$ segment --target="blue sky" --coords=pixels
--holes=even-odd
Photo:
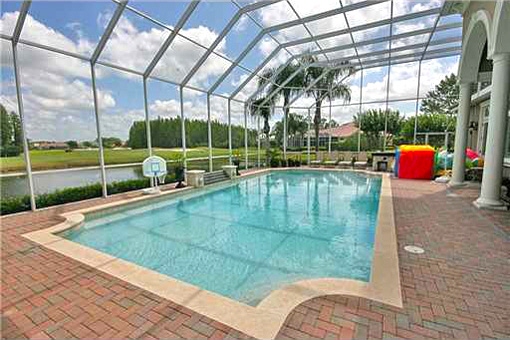
[[[94,135],[94,122],[90,80],[90,67],[84,62],[46,52],[20,44],[19,54],[29,139],[87,139]],[[117,5],[112,1],[60,1],[48,2],[35,0],[32,4],[21,38],[86,56],[90,56]],[[105,135],[115,135],[125,139],[132,121],[143,119],[143,97],[141,77],[97,65],[97,82]],[[126,9],[99,60],[142,71],[144,70],[170,32]],[[181,31],[182,35],[198,41],[209,47],[238,9],[232,2],[202,1]],[[179,83],[205,51],[181,37],[172,44],[154,71],[154,75]],[[235,27],[214,51],[234,60],[260,31],[260,27],[244,14]],[[176,86],[151,80],[149,84],[149,101],[151,116],[174,116],[179,113],[178,90]],[[184,2],[169,2],[131,1],[130,6],[145,13],[173,28],[189,3]],[[191,81],[191,85],[208,89],[232,63],[213,54]],[[252,12],[252,17],[264,27],[295,18],[294,13],[283,2]],[[7,48],[2,49],[2,103],[12,109],[16,108],[13,88],[12,61]],[[414,64],[392,70],[391,96],[410,96]],[[440,62],[431,62],[424,74],[423,89],[428,90],[446,74],[456,71],[457,59],[453,58]],[[385,92],[387,68],[365,72],[365,100],[378,98]],[[267,34],[242,61],[242,65],[252,70],[277,46]],[[187,117],[205,117],[205,95],[190,91],[185,91],[185,109]],[[307,0],[290,0],[301,17],[336,7],[336,0],[326,0],[314,4]],[[20,2],[8,1],[1,4],[2,33],[11,34]],[[437,6],[441,0],[411,1],[395,0],[399,12],[405,13]],[[217,89],[217,93],[229,93],[249,74],[240,68],[236,68]],[[352,13],[349,17],[354,23],[380,20],[385,18],[380,8]],[[274,37],[280,41],[294,40],[306,36],[304,28],[295,28],[274,32]],[[341,29],[344,24],[336,18],[315,23],[314,30],[324,32]],[[226,121],[226,103],[219,100],[212,103],[212,117]],[[337,121],[349,121],[354,111],[350,108],[336,109],[334,115]],[[400,29],[411,30],[430,25],[430,18],[404,24]],[[348,43],[345,36],[318,42],[325,46],[336,46]],[[255,78],[238,96],[243,99],[256,88]],[[289,56],[283,51],[269,66],[276,66]],[[356,35],[360,40],[373,38],[375,32],[361,32]],[[301,53],[310,46],[297,46],[291,50],[295,53]],[[354,76],[352,92],[360,92]],[[310,100],[300,100],[296,104],[306,106],[310,105]],[[411,104],[401,105],[403,111],[410,111]],[[241,124],[242,118],[238,114],[233,122]],[[72,128],[73,124],[84,127],[79,131]],[[458,19],[447,18],[443,23]]]

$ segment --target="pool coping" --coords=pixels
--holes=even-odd
[[[273,339],[293,309],[306,300],[325,295],[346,295],[362,297],[397,307],[403,308],[401,290],[390,174],[384,173],[382,179],[370,282],[364,282],[351,279],[323,278],[298,281],[274,291],[254,307],[132,263],[65,239],[55,234],[71,228],[77,227],[85,221],[85,215],[122,207],[126,205],[147,200],[196,192],[202,189],[187,188],[166,191],[157,195],[143,196],[60,214],[66,220],[52,227],[24,234],[22,236],[45,247],[183,306],[251,336],[261,339]],[[311,168],[277,168],[257,170],[241,175],[237,180],[275,171],[309,170],[314,171],[350,171],[367,173],[381,176],[381,173],[363,170]],[[208,188],[224,184],[219,183]]]

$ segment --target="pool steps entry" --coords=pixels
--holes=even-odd
[[[220,171],[209,172],[204,174],[204,185],[207,185],[223,181],[229,180],[230,178],[226,175],[224,171],[220,170]]]

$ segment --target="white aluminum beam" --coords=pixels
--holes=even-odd
[[[390,88],[391,65],[392,57],[391,59],[392,53],[392,46],[393,26],[393,20],[390,26],[390,30],[389,53],[387,74],[386,95],[385,119],[384,127],[383,142],[383,151],[386,151],[387,135],[388,116],[389,102],[388,104]],[[393,0],[391,0],[391,18],[393,18],[394,3]]]
[[[179,89],[180,101],[180,106],[181,128],[181,137],[182,147],[183,157],[184,169],[186,172],[187,166],[187,160],[186,139],[186,131],[185,124],[184,103],[183,98],[184,94],[183,93],[184,87],[181,86]]]
[[[308,66],[309,65],[304,65],[302,66],[301,66],[294,72],[283,82],[280,85],[280,87],[284,87],[287,84],[296,76],[300,73],[305,71]],[[265,97],[265,100],[259,105],[263,106],[266,103],[275,95],[280,91],[280,88],[276,88],[278,89],[273,90],[269,95]],[[249,98],[249,101],[253,99],[253,96]]]
[[[281,71],[286,66],[295,59],[310,55],[314,55],[331,52],[335,52],[354,48],[356,53],[354,57],[360,61],[360,56],[357,52],[357,47],[364,46],[388,41],[392,38],[388,36],[359,42],[354,44],[342,45],[325,49],[301,53],[290,58],[282,65],[278,69],[273,75],[271,79],[275,79]],[[430,33],[432,33],[434,29],[428,28],[421,30],[403,33],[398,35],[394,35],[392,39],[399,39]],[[461,27],[461,23],[455,23],[451,24],[448,24],[437,27],[436,31],[439,30],[446,30]],[[443,39],[443,43],[449,43],[451,42],[462,41],[462,37],[454,37],[452,38]],[[250,97],[250,98],[255,96],[263,90],[263,87],[259,87]],[[331,59],[328,62],[324,62],[325,66],[331,63]],[[424,42],[421,47],[427,46]],[[268,63],[272,57],[268,57]],[[262,66],[267,65],[264,62]]]
[[[98,98],[96,82],[95,66],[91,62],[90,66],[91,72],[91,84],[93,96],[94,108],[96,127],[96,131],[98,143],[99,158],[101,179],[102,187],[102,195],[105,199],[108,195],[107,188],[107,179],[106,174],[104,153],[103,140],[101,128],[101,124]]]
[[[248,167],[248,129],[247,122],[248,108],[246,104],[244,106],[244,131],[245,129],[244,133],[245,153],[245,168],[247,171]]]
[[[212,145],[212,136],[211,117],[210,98],[210,94],[206,94],[207,115],[207,129],[208,149],[208,154],[209,172],[213,172],[213,166]]]
[[[149,64],[144,73],[145,78],[149,76],[152,72],[163,55],[164,55],[168,48],[177,36],[195,9],[199,5],[200,0],[192,0],[187,7],[185,11],[181,16],[179,20],[169,36],[167,38],[154,57]]]
[[[12,48],[13,66],[14,75],[19,119],[20,119],[23,151],[28,182],[31,210],[34,211],[37,209],[35,198],[34,184],[27,135],[26,122],[24,114],[24,109],[21,85],[21,76],[19,68],[17,53],[17,45],[31,2],[32,1],[24,1],[21,7],[17,22],[13,34],[11,44]]]
[[[147,82],[147,78],[144,77],[142,80],[143,82],[144,105],[145,118],[146,126],[146,133],[147,147],[149,152],[149,156],[153,155],[152,145],[151,134],[150,119],[148,103],[148,95]]]
[[[363,69],[361,69],[360,80],[360,96],[359,103],[358,122],[359,126],[358,127],[358,153],[362,152],[361,151],[361,141],[362,125],[361,121],[363,112],[362,113],[363,99],[363,92],[364,78],[364,74]]]
[[[419,98],[421,82],[421,81],[421,80],[422,58],[419,63],[418,75],[417,84],[416,98],[415,113],[414,129],[413,140],[413,144],[416,144],[417,140],[417,134],[418,120],[419,102]]]
[[[207,50],[195,64],[182,81],[181,84],[182,86],[186,86],[187,84],[210,55],[212,54],[215,49],[221,42],[239,20],[243,14],[278,2],[283,1],[284,0],[268,0],[263,2],[258,2],[247,5],[238,10],[223,29],[222,31],[211,45]],[[207,92],[210,93],[210,91]]]
[[[128,1],[124,0],[118,2],[117,7],[104,32],[90,59],[91,64],[95,64],[103,50],[113,31],[117,23],[121,17],[124,10],[126,6]]]
[[[207,92],[214,92],[223,81],[246,56],[263,37],[266,34],[308,22],[325,18],[339,14],[374,5],[380,3],[385,2],[390,0],[376,0],[372,1],[367,1],[361,2],[324,12],[309,16],[299,19],[272,26],[262,30],[239,55],[234,62],[210,88]],[[276,52],[291,45],[282,44],[277,47]],[[315,36],[315,39],[319,39],[319,36]],[[306,38],[312,41],[312,38]],[[258,73],[256,70],[252,73]],[[274,56],[273,53],[270,54]],[[266,62],[267,64],[267,57]]]
[[[394,23],[418,18],[439,13],[442,8],[436,8],[428,10],[399,16],[392,19],[386,19],[346,29],[331,32],[315,36],[317,40],[329,38],[344,34],[355,32],[378,27]],[[311,42],[310,38],[301,39],[289,42],[277,47],[241,84],[233,91],[230,97],[231,98],[235,97],[258,72],[283,48]],[[235,67],[232,65],[217,81],[211,88],[209,91],[214,91],[232,70]],[[249,45],[250,50],[258,41],[261,37],[257,36],[254,40],[256,40],[253,46]],[[295,59],[295,56],[288,59],[287,63]],[[244,58],[243,52],[238,58]],[[343,7],[347,8],[348,6]]]
[[[227,109],[228,129],[228,139],[229,159],[229,165],[232,165],[232,137],[231,118],[231,100],[229,99],[227,99]]]
[[[20,74],[17,55],[17,45],[13,39],[12,44],[13,64],[16,92],[18,108],[18,112],[20,120],[22,137],[23,149],[25,163],[28,181],[30,200],[30,204],[32,212],[37,209],[35,199],[34,184],[31,167],[31,161],[29,151],[29,146],[27,136],[26,122],[24,114],[23,98],[22,95]]]
[[[31,0],[26,0],[22,2],[22,3],[17,20],[12,36],[12,40],[14,44],[18,44],[17,43],[19,39],[29,10],[31,4]]]
[[[329,63],[322,63],[324,62],[314,63],[310,64],[311,67],[316,66],[322,66],[326,67],[335,62],[342,62],[349,61],[358,57],[361,59],[364,58],[382,55],[411,50],[423,47],[427,44],[422,43],[421,44],[417,44],[405,46],[399,48],[373,52],[368,53],[356,56],[353,55],[334,60]],[[457,37],[449,38],[438,40],[431,44],[438,45],[454,42],[461,39]],[[286,79],[280,86],[283,87],[296,75],[304,69],[304,67],[301,67],[295,72]],[[280,89],[275,89],[266,99],[260,106],[262,106]],[[346,68],[351,67],[351,65],[342,65],[331,69]],[[250,100],[261,91],[255,91],[253,95],[248,99]],[[292,100],[289,105],[297,100],[300,96],[294,100]],[[389,63],[389,61],[393,59],[391,57],[387,59]],[[381,62],[378,59],[377,62]]]

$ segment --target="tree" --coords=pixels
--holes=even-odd
[[[78,148],[78,144],[77,141],[71,140],[65,142],[67,145],[69,149],[74,149]]]
[[[428,92],[425,99],[422,100],[421,111],[425,114],[431,114],[435,113],[442,114],[452,114],[454,109],[458,106],[459,88],[456,75],[452,73],[451,75],[447,76],[436,85],[434,90]]]
[[[120,138],[114,137],[103,137],[102,139],[103,143],[103,147],[107,148],[111,148],[118,147],[122,146],[122,141]]]
[[[11,112],[10,116],[11,126],[12,124],[13,140],[13,144],[17,147],[21,149],[22,147],[22,138],[23,140],[22,134],[21,121],[19,115],[14,112]]]
[[[315,151],[319,152],[319,133],[322,119],[321,114],[322,100],[327,99],[330,101],[337,99],[343,99],[350,102],[351,94],[349,86],[343,83],[341,78],[352,73],[354,70],[345,63],[344,67],[329,70],[324,77],[325,68],[312,66],[307,68],[303,80],[302,88],[312,87],[304,93],[308,97],[312,97],[315,101],[314,129],[315,131]],[[302,59],[302,63],[309,64],[317,62],[318,60],[316,56],[307,56]]]
[[[455,131],[456,121],[456,117],[439,113],[431,113],[433,114],[418,115],[418,123],[419,131],[436,132],[444,132],[448,131],[451,132]],[[414,139],[414,133],[415,117],[409,117],[403,122],[400,134],[401,142],[412,143]],[[444,144],[441,139],[441,143],[440,145]]]
[[[0,137],[1,147],[6,147],[6,146],[11,144],[12,142],[13,133],[11,121],[10,116],[4,106],[0,104],[0,131],[1,135]]]
[[[400,132],[403,120],[398,110],[389,110],[387,111],[379,109],[377,110],[372,109],[362,112],[361,117],[357,114],[353,117],[357,128],[361,125],[361,129],[366,136],[368,141],[368,146],[370,150],[381,148],[382,135],[385,129],[385,120],[387,116],[387,133],[392,136],[397,136]]]
[[[287,124],[288,137],[293,137],[302,136],[306,133],[308,126],[305,118],[298,114],[294,113],[289,113]],[[272,132],[275,137],[275,140],[279,143],[283,143],[283,118],[280,122],[276,122]]]
[[[299,70],[300,65],[296,63],[291,63],[282,69],[276,68],[271,68],[264,70],[262,77],[259,78],[258,85],[259,89],[267,85],[270,79],[277,73],[277,74],[274,80],[269,86],[267,90],[267,94],[275,93],[269,100],[269,104],[274,104],[281,97],[283,97],[284,114],[287,118],[291,108],[287,107],[290,101],[290,97],[300,92],[303,85],[304,77],[304,72],[301,72],[295,75],[287,82],[283,88],[281,87],[295,72]],[[260,101],[261,104],[264,101]]]
[[[181,121],[180,117],[168,118],[158,118],[150,121],[152,147],[169,148],[181,147],[182,143],[181,130]],[[195,119],[191,120],[185,119],[186,135],[186,145],[191,148],[200,146],[203,147],[208,145],[207,121]],[[134,121],[129,130],[129,138],[127,142],[128,146],[134,149],[147,148],[146,131],[146,121]],[[211,121],[212,135],[212,147],[228,148],[228,125],[217,121]],[[240,126],[232,125],[232,148],[244,147],[244,127]],[[257,131],[253,129],[248,129],[248,135],[249,145],[253,144],[257,136]]]
[[[18,115],[14,112],[8,113],[5,107],[0,103],[0,157],[8,157],[17,156],[21,153],[22,147],[21,126]]]
[[[86,148],[92,148],[94,145],[94,143],[90,141],[84,141],[82,144],[83,147]]]
[[[269,120],[272,114],[271,106],[273,103],[273,99],[268,100],[268,105],[260,106],[266,99],[266,97],[262,97],[252,102],[250,108],[250,114],[253,116],[262,118],[263,122],[263,127],[262,131],[265,137],[266,160],[266,164],[269,164],[269,160],[270,152],[269,154],[270,144],[270,129]],[[263,84],[259,82],[259,86],[263,86]]]

